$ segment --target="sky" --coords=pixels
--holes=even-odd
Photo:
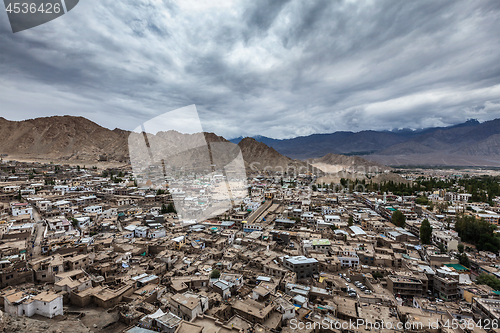
[[[119,128],[131,130],[152,119],[174,110],[195,104],[203,130],[229,138],[260,135],[276,138],[284,138],[339,131],[384,130],[399,128],[421,128],[457,124],[473,118],[483,121],[500,118],[500,1],[398,1],[271,0],[267,1],[195,0],[170,1],[152,0],[80,0],[79,4],[66,15],[40,26],[13,34],[5,11],[0,12],[0,116],[10,120],[20,120],[51,115],[80,115],[110,129]]]

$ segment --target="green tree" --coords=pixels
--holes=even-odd
[[[166,214],[167,212],[167,208],[164,203],[163,203],[161,207],[161,214]]]
[[[415,200],[416,205],[417,204],[424,205],[428,205],[429,201],[427,197],[425,196],[421,196],[419,197]]]
[[[352,226],[354,221],[353,216],[349,216],[348,222],[348,226]]]
[[[439,249],[441,254],[443,254],[447,252],[445,247],[443,243],[439,243]]]
[[[312,185],[312,189],[313,191],[317,191],[318,189],[316,185]]]
[[[174,205],[171,201],[168,205],[167,209],[167,213],[177,213]]]
[[[373,278],[378,279],[379,279],[383,278],[383,274],[380,272],[376,271],[372,273]]]
[[[467,255],[468,254],[463,253],[458,256],[459,262],[462,265],[468,268],[470,268],[470,261]]]
[[[406,218],[402,212],[398,210],[397,210],[393,212],[392,217],[392,223],[399,227],[403,228],[405,225]]]
[[[440,202],[436,204],[436,208],[438,209],[439,213],[445,213],[443,212],[447,211],[449,204],[448,202]]]
[[[476,284],[484,284],[490,286],[493,290],[497,291],[500,290],[500,280],[493,276],[488,274],[483,273],[479,275],[479,276],[476,280]]]
[[[218,279],[220,276],[220,271],[218,269],[214,269],[214,271],[213,269],[210,275],[210,277],[214,279]]]
[[[420,229],[420,239],[422,244],[430,244],[431,242],[432,231],[433,229],[428,220],[429,219],[424,219],[422,222]]]
[[[73,226],[73,227],[78,228],[78,220],[75,218],[71,218],[71,222]]]
[[[460,243],[459,245],[458,243],[457,250],[458,248],[459,253],[464,253],[464,244]]]
[[[461,214],[457,218],[455,224],[455,229],[463,242],[471,243],[476,246],[477,250],[482,251],[498,252],[500,248],[500,239],[498,234],[494,233],[496,226],[487,222],[483,219],[478,219],[474,216]]]

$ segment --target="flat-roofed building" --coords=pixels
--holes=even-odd
[[[458,288],[458,280],[453,279],[448,277],[441,277],[436,275],[434,278],[434,289],[439,295],[439,297],[447,301],[452,301],[461,298]]]
[[[62,294],[49,291],[45,291],[37,295],[32,295],[21,291],[4,297],[4,304],[5,312],[12,315],[31,317],[36,314],[50,318],[59,315],[63,315],[63,298]]]
[[[424,294],[424,290],[422,280],[411,277],[391,275],[387,277],[387,287],[389,291],[396,295],[404,296],[408,297],[421,296]]]
[[[306,278],[318,273],[318,261],[313,258],[308,258],[304,256],[297,256],[293,257],[284,257],[284,266],[297,274],[297,278],[300,279]]]
[[[198,315],[204,313],[208,308],[208,297],[189,292],[185,292],[184,294],[176,294],[171,297],[169,307],[171,312],[175,314],[179,317],[187,321],[190,321]]]

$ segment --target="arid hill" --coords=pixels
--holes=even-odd
[[[0,117],[0,153],[15,157],[28,158],[47,158],[61,160],[73,160],[96,161],[100,155],[106,155],[110,160],[121,161],[128,161],[127,139],[129,132],[119,129],[109,130],[83,117],[65,116],[55,116],[19,121],[9,121]]]
[[[258,141],[253,138],[247,137],[240,141],[238,144],[241,150],[247,169],[252,171],[263,170],[282,172],[290,172],[294,174],[304,173],[313,171],[317,172],[317,170],[306,162],[298,160],[294,160],[279,153],[273,148],[263,143]]]
[[[159,132],[155,134],[147,134],[147,145],[142,133],[130,134],[132,132],[118,129],[109,130],[83,117],[65,116],[55,116],[19,121],[10,121],[0,117],[0,154],[7,154],[10,158],[35,159],[50,159],[56,161],[83,161],[96,162],[105,156],[108,161],[130,162],[130,154],[134,154],[133,159],[142,161],[147,164],[151,156],[168,159],[167,164],[177,167],[186,166],[186,160],[192,169],[205,168],[213,163],[220,166],[231,162],[241,150],[247,171],[267,170],[272,171],[285,171],[290,168],[294,169],[297,173],[306,171],[308,166],[306,162],[294,160],[282,155],[272,148],[251,138],[244,139],[237,145],[214,133],[192,134],[183,134],[175,131]],[[207,142],[211,153],[207,154]],[[136,137],[136,141],[129,140]],[[136,144],[128,146],[131,142]]]

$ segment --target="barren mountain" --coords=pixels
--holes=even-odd
[[[111,160],[120,161],[125,161],[128,157],[127,139],[129,132],[118,129],[112,130],[106,129],[83,117],[63,116],[48,117],[32,119],[23,121],[9,121],[0,117],[0,153],[16,157],[31,158],[50,158],[64,160],[97,160],[100,155],[107,155]]]
[[[133,161],[145,166],[149,164],[159,165],[162,161],[170,167],[197,170],[207,170],[212,166],[221,167],[238,158],[240,148],[247,171],[265,169],[278,171],[294,168],[299,172],[306,172],[308,164],[302,161],[296,161],[282,155],[272,148],[251,138],[242,140],[238,146],[213,133],[184,134],[174,131],[160,132],[152,134],[133,133],[119,129],[109,130],[83,117],[65,116],[55,116],[21,121],[10,121],[0,117],[0,154],[7,154],[11,158],[36,159],[50,159],[56,161],[96,161],[104,155],[111,161],[130,162],[131,156]]]
[[[259,142],[253,138],[245,138],[238,143],[241,150],[247,169],[252,171],[263,170],[283,172],[305,173],[308,171],[313,171],[314,168],[304,161],[294,160],[279,153],[274,149],[261,142]]]

